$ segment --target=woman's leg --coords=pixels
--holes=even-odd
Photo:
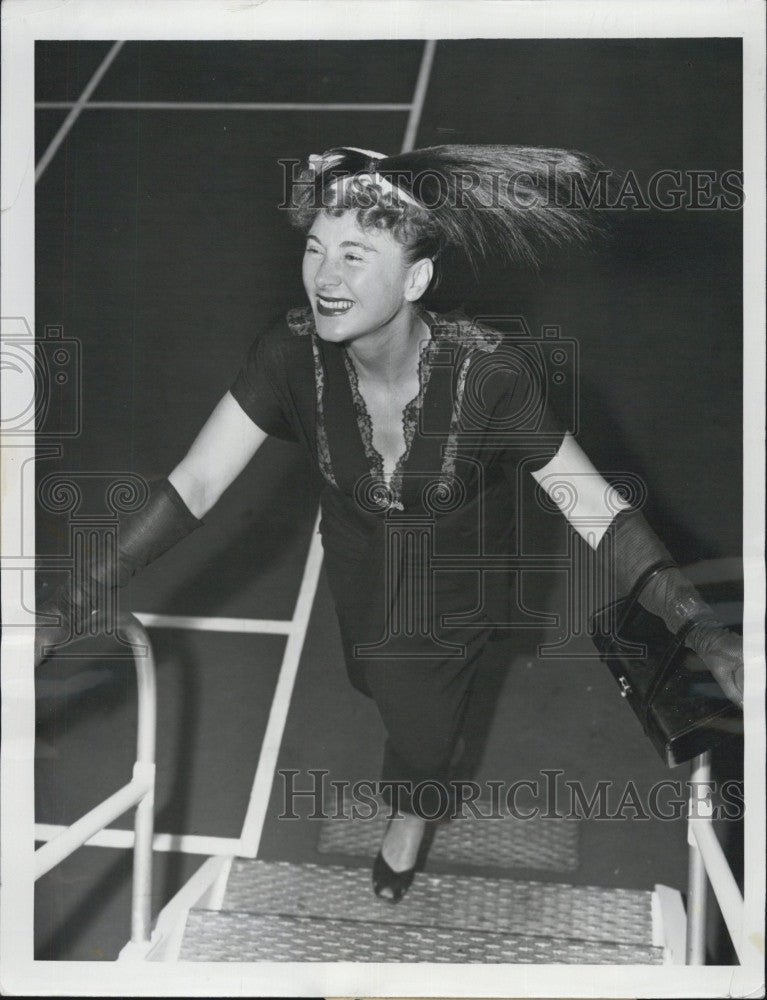
[[[454,640],[466,644],[465,657],[438,660],[413,658],[372,661],[364,669],[366,686],[375,700],[388,734],[382,771],[383,793],[394,817],[388,827],[382,849],[384,860],[396,873],[411,868],[415,863],[428,819],[442,818],[449,813],[450,803],[449,781],[471,688],[489,631],[467,630]]]

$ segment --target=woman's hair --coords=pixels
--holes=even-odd
[[[409,263],[427,256],[435,260],[435,273],[439,272],[439,259],[443,250],[458,250],[478,276],[482,262],[498,255],[511,263],[538,266],[550,247],[573,242],[582,244],[596,229],[593,218],[583,203],[597,178],[599,163],[583,154],[559,149],[487,145],[442,145],[389,156],[343,147],[312,157],[294,184],[290,211],[292,224],[306,233],[320,210],[336,216],[353,209],[361,226],[388,230],[404,248]]]

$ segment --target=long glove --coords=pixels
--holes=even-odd
[[[56,625],[37,624],[35,647],[35,666],[45,659],[53,647],[81,633],[83,622],[102,604],[105,594],[128,583],[137,570],[149,564],[202,524],[189,510],[181,497],[166,478],[152,485],[149,499],[142,509],[119,521],[119,550],[115,562],[99,561],[94,566],[89,553],[85,553],[84,565],[75,567],[75,573],[59,588],[53,597],[37,608],[38,615],[53,616],[61,621]]]
[[[743,672],[742,639],[721,625],[713,611],[677,567],[673,566],[656,573],[642,590],[639,601],[646,610],[662,619],[672,634],[684,634],[684,644],[699,655],[718,682],[724,693],[739,706],[743,706]],[[639,511],[626,510],[619,513],[611,526],[617,583],[619,595],[628,593],[642,573],[661,560],[674,561]]]

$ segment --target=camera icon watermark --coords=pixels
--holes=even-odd
[[[0,364],[2,368],[6,398],[14,402],[3,407],[0,431],[8,435],[34,435],[45,440],[77,437],[82,427],[81,343],[77,338],[65,337],[61,325],[46,326],[42,337],[35,337],[24,318],[3,318],[2,323],[2,339],[0,349]]]
[[[577,340],[563,336],[559,325],[544,325],[538,335],[533,335],[524,317],[516,315],[475,316],[468,329],[460,330],[460,346],[451,335],[451,328],[437,329],[430,350],[430,380],[449,382],[455,405],[451,435],[469,443],[475,440],[486,446],[540,447],[557,441],[565,430],[577,434],[580,417],[579,394],[579,346]],[[438,413],[427,408],[421,412],[419,430],[423,436],[435,436],[444,433]]]

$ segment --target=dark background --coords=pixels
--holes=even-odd
[[[282,199],[280,160],[343,145],[394,151],[401,143],[407,117],[403,112],[313,112],[85,109],[36,188],[37,335],[53,324],[82,345],[82,430],[65,443],[62,459],[40,461],[38,472],[134,472],[150,479],[168,474],[233,378],[249,341],[280,311],[304,301],[300,277],[301,239],[276,207]],[[579,346],[580,442],[595,464],[609,474],[630,470],[648,485],[648,516],[680,563],[741,554],[742,444],[741,212],[650,209],[610,212],[608,234],[590,250],[556,254],[537,274],[487,272],[481,284],[455,283],[451,302],[483,313],[523,315],[533,332],[554,323]],[[439,42],[416,146],[453,142],[543,145],[585,150],[616,171],[633,170],[643,184],[659,169],[727,171],[741,167],[741,58],[737,39],[573,40],[467,40]],[[280,638],[157,632],[161,709],[157,829],[237,837],[282,651]],[[194,536],[142,575],[132,588],[133,608],[151,612],[290,618],[316,508],[316,484],[296,447],[271,440]],[[412,42],[126,43],[90,100],[94,101],[410,101],[424,43]],[[49,663],[40,674],[38,821],[67,823],[113,788],[132,762],[132,681],[120,666],[64,699],[64,686],[78,665]],[[606,758],[649,780],[666,775],[597,661],[566,682],[549,664],[530,688],[506,689],[511,711],[548,720],[558,739],[542,741],[533,721],[516,717],[516,760],[538,768],[565,758],[602,776]],[[325,760],[377,767],[379,723],[371,708],[345,687],[325,582],[320,587],[285,741],[283,767],[313,746]],[[125,898],[127,854],[87,848],[39,883],[38,957],[109,958],[127,937]],[[606,847],[606,830],[584,840],[584,882],[649,887],[660,880],[684,889],[684,829],[641,830],[634,824]],[[36,101],[75,101],[108,51],[109,43],[37,42]],[[165,855],[158,859],[158,909],[199,860]],[[37,541],[42,555],[66,551],[66,522],[41,510]],[[39,107],[35,117],[38,160],[68,111]],[[267,827],[264,856],[299,856],[303,841]],[[541,533],[563,530],[541,521]]]
[[[398,147],[405,124],[402,113],[103,111],[85,111],[38,187],[38,331],[51,322],[82,341],[85,411],[82,437],[67,450],[67,464],[165,474],[175,463],[234,375],[244,349],[270,316],[303,299],[298,263],[302,241],[278,211],[282,170],[276,161],[343,143],[387,150]],[[612,240],[589,256],[577,252],[538,275],[514,274],[473,296],[497,309],[523,314],[534,332],[542,322],[558,325],[581,346],[582,444],[601,468],[628,468],[644,477],[680,559],[736,553],[741,545],[741,213],[729,211],[611,212]],[[504,142],[587,150],[616,171],[632,169],[643,182],[659,169],[722,171],[741,168],[740,46],[736,39],[666,40],[447,41],[439,44],[417,143]],[[146,43],[128,43],[94,94],[92,100],[183,100],[408,101],[421,43]],[[38,43],[37,100],[74,100],[107,49],[107,44]],[[38,156],[66,112],[38,111]]]

